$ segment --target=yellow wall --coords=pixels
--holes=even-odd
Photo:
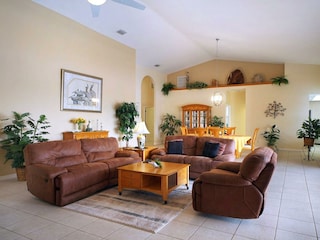
[[[160,115],[167,113],[173,114],[180,119],[182,115],[181,106],[188,104],[194,104],[196,103],[210,105],[210,98],[215,91],[220,91],[227,97],[230,91],[245,91],[245,111],[244,116],[239,112],[241,122],[245,118],[245,130],[244,134],[251,135],[256,127],[260,128],[260,132],[257,141],[257,146],[267,145],[261,134],[265,129],[276,123],[281,131],[280,139],[278,144],[279,148],[286,149],[302,149],[302,140],[296,138],[296,130],[300,128],[302,121],[308,117],[309,103],[308,98],[309,94],[320,93],[320,65],[310,65],[286,63],[284,66],[284,75],[289,79],[289,84],[279,86],[270,84],[266,84],[253,86],[237,86],[218,88],[212,88],[185,90],[170,91],[169,96],[162,96],[161,100],[162,106]],[[266,117],[264,112],[267,108],[268,104],[274,101],[279,102],[286,108],[283,116],[279,116],[275,118]],[[220,107],[213,106],[212,111],[212,115],[224,116],[225,102]],[[239,135],[244,132],[236,130]],[[164,140],[159,138],[161,143]]]
[[[62,139],[62,132],[72,130],[71,118],[78,117],[83,117],[95,123],[97,119],[103,124],[103,128],[109,130],[109,135],[118,137],[117,126],[114,107],[117,103],[125,101],[136,101],[136,75],[135,50],[103,36],[54,12],[48,10],[31,1],[9,0],[1,1],[0,14],[1,18],[0,25],[1,33],[0,44],[1,60],[0,69],[1,75],[0,100],[0,119],[11,116],[11,111],[24,112],[30,112],[35,118],[42,114],[46,114],[52,126],[49,130],[50,134],[49,139]],[[103,88],[102,113],[66,111],[60,111],[60,72],[62,68],[103,78]],[[3,161],[4,156],[0,155],[0,165]]]

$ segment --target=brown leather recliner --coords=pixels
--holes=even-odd
[[[277,154],[270,148],[266,147],[262,147],[256,149],[244,158],[243,162],[224,162],[220,164],[214,169],[210,171],[202,173],[194,182],[192,192],[193,206],[194,210],[206,213],[230,217],[246,219],[257,218],[262,214],[264,208],[265,194],[268,185],[272,176],[277,160]]]

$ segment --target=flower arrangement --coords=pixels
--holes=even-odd
[[[74,118],[69,121],[71,122],[77,126],[75,131],[82,131],[82,124],[86,122],[87,121],[83,118],[79,117],[80,118]]]
[[[73,124],[79,124],[84,123],[87,121],[83,118],[79,117],[80,118],[74,118],[70,120]]]
[[[278,126],[274,125],[270,128],[266,129],[262,135],[266,140],[269,147],[275,147],[273,148],[277,149],[276,142],[279,140],[280,136],[280,130],[276,127]]]

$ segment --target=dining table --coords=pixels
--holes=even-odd
[[[241,135],[222,135],[218,136],[221,138],[232,139],[235,141],[235,154],[236,158],[240,158],[241,152],[243,148],[247,142],[247,141],[251,139],[251,136]]]

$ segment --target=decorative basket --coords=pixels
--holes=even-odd
[[[21,168],[16,168],[16,173],[18,182],[19,181],[26,181],[26,176],[25,167]]]

